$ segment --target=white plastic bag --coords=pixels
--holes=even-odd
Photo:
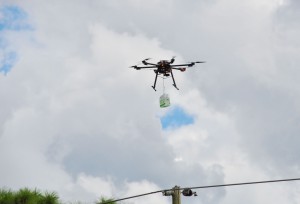
[[[160,107],[163,108],[170,106],[170,99],[167,93],[166,95],[165,93],[161,96],[160,97]]]

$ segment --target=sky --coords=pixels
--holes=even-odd
[[[18,189],[25,187],[57,192],[64,202],[80,201],[91,204],[101,196],[119,198],[180,186],[184,187],[300,177],[299,143],[300,123],[300,71],[297,66],[300,62],[300,3],[296,0],[254,0],[250,1],[230,0],[201,0],[197,1],[163,0],[144,1],[138,0],[89,0],[41,1],[0,0],[0,188]],[[300,203],[300,182],[197,190],[198,197],[182,198],[182,203],[228,204],[237,203]],[[128,69],[149,56],[153,62],[174,57],[177,63],[196,61],[207,61],[182,72],[174,72],[179,91],[174,88],[171,79],[164,80],[165,92],[170,96],[171,106],[167,108],[159,108],[159,98],[163,93],[163,81],[159,78],[156,93],[151,87],[154,81],[154,71]],[[171,198],[156,194],[121,202],[133,204],[171,203]]]

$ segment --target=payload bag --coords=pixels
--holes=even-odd
[[[166,95],[165,93],[161,96],[160,97],[160,107],[163,108],[170,106],[170,99],[167,93]]]

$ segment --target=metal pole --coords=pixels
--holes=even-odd
[[[181,197],[180,199],[181,193],[180,188],[179,186],[175,186],[173,189],[172,200],[172,204],[181,204]]]

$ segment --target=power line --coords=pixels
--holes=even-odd
[[[294,178],[292,179],[288,179],[274,180],[260,181],[252,182],[236,183],[228,184],[214,185],[206,186],[192,187],[189,189],[195,189],[208,188],[223,187],[236,186],[241,185],[245,185],[262,184],[267,183],[284,182],[296,181],[300,180],[300,178]],[[181,190],[183,189],[182,187]]]
[[[114,202],[116,202],[120,201],[134,198],[139,197],[140,197],[153,194],[160,193],[164,191],[165,190],[158,190],[160,191],[155,191],[147,193],[137,195],[123,198],[109,201],[107,202],[103,202],[100,204],[106,204]]]
[[[251,182],[236,183],[226,184],[213,185],[203,186],[194,187],[180,188],[177,190],[192,189],[201,189],[208,188],[227,187],[234,186],[249,185],[262,184],[269,183],[288,182],[295,181],[299,181],[300,179],[300,178],[294,178],[290,179],[272,180],[259,181]],[[168,191],[172,191],[174,189],[167,189],[163,190],[160,190],[142,194],[137,195],[123,198],[119,199],[111,200],[107,202],[103,202],[100,204],[106,204],[114,202],[116,202],[129,199],[140,197],[153,194],[160,193]]]

